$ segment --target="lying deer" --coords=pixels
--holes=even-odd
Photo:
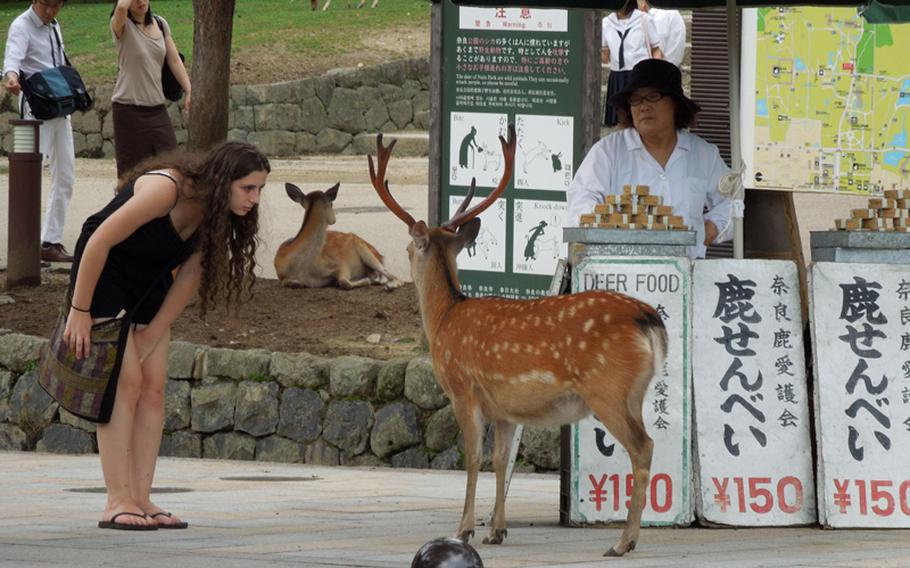
[[[279,246],[274,262],[277,275],[282,285],[289,287],[323,287],[335,284],[345,289],[384,283],[386,289],[391,290],[402,285],[401,281],[389,272],[383,264],[383,256],[370,244],[355,234],[327,230],[328,226],[335,223],[333,203],[337,196],[339,183],[324,192],[318,190],[305,195],[296,185],[288,183],[284,185],[288,196],[294,201],[302,205],[306,211],[301,228],[293,239],[287,240]]]
[[[412,240],[407,251],[437,379],[449,398],[463,435],[467,482],[463,514],[455,536],[466,542],[474,535],[476,485],[482,457],[482,439],[485,421],[495,421],[495,446],[493,460],[496,477],[496,496],[491,529],[483,543],[500,544],[507,535],[504,507],[504,476],[516,424],[549,425],[572,423],[593,412],[630,454],[635,480],[624,532],[605,556],[620,556],[636,547],[653,448],[642,418],[642,403],[652,376],[662,367],[667,347],[667,332],[660,317],[651,306],[617,292],[595,291],[530,300],[513,300],[495,297],[469,299],[461,292],[456,263],[457,254],[477,237],[481,223],[477,217],[501,195],[512,175],[516,143],[514,127],[510,126],[508,143],[500,137],[506,167],[497,188],[477,206],[466,211],[474,191],[474,184],[453,217],[441,227],[430,229],[424,221],[416,221],[392,197],[385,174],[394,143],[384,148],[381,133],[377,138],[378,165],[375,171],[372,156],[368,158],[372,184],[386,206],[407,225]]]

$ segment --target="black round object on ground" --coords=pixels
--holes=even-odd
[[[433,539],[425,544],[417,551],[410,568],[483,568],[483,563],[477,551],[468,544],[458,539],[450,537]]]

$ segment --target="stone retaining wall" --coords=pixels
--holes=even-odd
[[[305,354],[272,353],[264,350],[235,350],[204,347],[173,341],[170,351],[164,429],[160,455],[199,458],[255,460],[326,465],[354,465],[446,469],[463,468],[463,445],[450,403],[435,379],[429,359],[425,355],[381,361],[351,355],[328,359]],[[0,450],[32,450],[63,453],[96,453],[95,425],[60,409],[37,383],[36,359],[46,339],[11,333],[0,335]],[[550,471],[559,467],[559,428],[525,429],[517,469],[524,471]],[[489,468],[493,437],[489,428],[485,441],[485,468]]]
[[[380,132],[425,132],[429,125],[429,65],[427,57],[390,62],[369,68],[335,70],[321,76],[265,85],[232,85],[229,121],[229,138],[247,140],[257,145],[270,157],[306,154],[363,154],[375,151],[375,133]],[[114,157],[111,100],[113,84],[90,88],[95,102],[93,109],[72,115],[75,152],[80,157]],[[11,119],[18,119],[18,100],[5,93],[0,98],[0,145],[4,154],[12,149]],[[187,140],[187,133],[178,105],[169,102],[168,111],[181,145]],[[398,155],[418,155],[426,151],[426,141],[410,145],[405,138],[397,147]]]

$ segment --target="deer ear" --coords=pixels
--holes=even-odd
[[[295,202],[303,204],[305,196],[301,189],[295,185],[290,183],[286,183],[285,188],[287,195]]]
[[[458,228],[456,241],[459,246],[459,251],[469,244],[475,241],[481,226],[481,221],[479,217],[470,220],[462,225]]]
[[[409,232],[416,247],[421,250],[425,250],[429,244],[429,229],[424,221],[417,221],[411,227]]]
[[[325,195],[332,201],[336,199],[338,191],[340,186],[340,182],[338,182],[329,189],[325,191]]]

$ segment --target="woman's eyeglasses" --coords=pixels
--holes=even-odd
[[[662,99],[664,97],[668,95],[668,93],[660,92],[652,92],[646,95],[640,96],[633,95],[628,97],[627,101],[630,106],[638,106],[644,102],[655,103]]]

